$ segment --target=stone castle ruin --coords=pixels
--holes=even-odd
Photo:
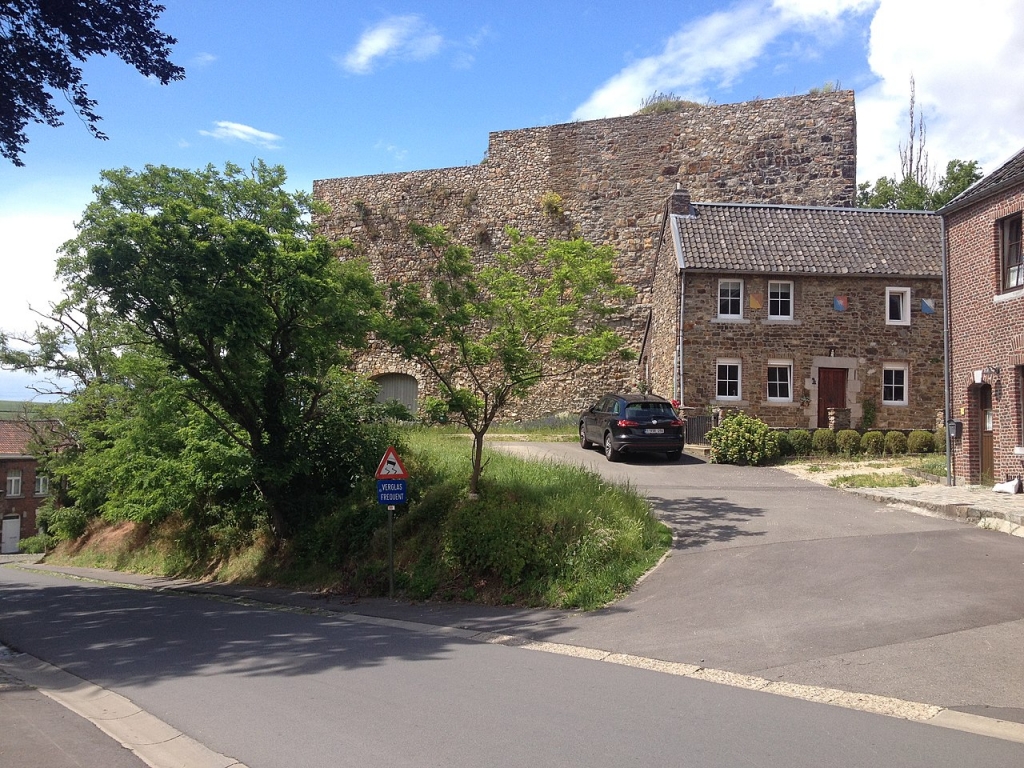
[[[853,206],[856,192],[856,123],[854,94],[850,90],[722,105],[688,105],[675,112],[604,119],[491,133],[486,158],[477,165],[314,181],[314,196],[331,209],[316,222],[326,237],[351,239],[380,282],[424,279],[423,253],[414,245],[407,227],[412,222],[444,225],[456,240],[470,246],[481,261],[508,245],[504,230],[508,225],[541,239],[579,237],[615,248],[620,278],[637,289],[633,305],[625,308],[618,327],[637,356],[649,327],[656,279],[656,253],[663,231],[669,197],[679,183],[689,190],[693,200],[826,206]],[[522,418],[578,410],[605,391],[638,389],[645,375],[636,362],[615,360],[600,368],[581,369],[568,380],[542,382],[527,401],[511,408],[506,418]],[[428,374],[378,342],[357,361],[358,370],[378,380],[385,395],[411,403],[436,390]]]

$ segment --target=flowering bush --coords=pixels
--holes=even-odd
[[[710,455],[712,463],[725,463],[745,465],[763,465],[777,458],[780,454],[778,433],[759,419],[750,417],[743,413],[736,413],[724,419],[720,425],[712,429],[708,434],[711,446]]]

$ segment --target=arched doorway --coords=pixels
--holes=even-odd
[[[379,390],[377,397],[378,402],[388,402],[394,400],[400,402],[414,414],[418,408],[418,383],[415,377],[407,374],[395,373],[387,373],[372,378],[374,382],[378,384]]]

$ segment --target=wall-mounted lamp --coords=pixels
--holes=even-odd
[[[999,375],[1001,371],[1000,367],[992,366],[986,366],[983,370],[983,375]]]

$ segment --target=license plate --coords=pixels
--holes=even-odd
[[[664,429],[645,429],[645,434],[664,434]]]

